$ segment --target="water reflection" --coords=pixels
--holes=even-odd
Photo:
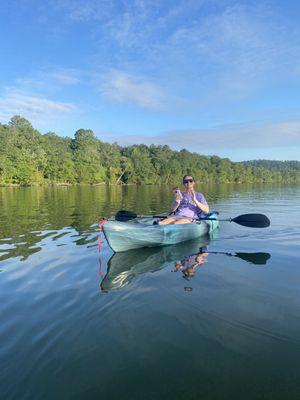
[[[208,261],[207,258],[209,253],[205,252],[204,253],[202,248],[201,248],[199,253],[190,255],[184,258],[183,260],[175,262],[175,268],[172,272],[177,272],[181,271],[182,273],[183,278],[187,280],[188,281],[195,276],[196,271],[197,269]],[[190,286],[185,286],[184,289],[186,291],[191,291],[194,289]]]
[[[72,243],[76,245],[84,245],[89,248],[90,247],[97,247],[98,231],[96,226],[92,226],[85,231],[81,233],[70,227],[64,227],[59,230],[50,231],[46,230],[42,231],[31,231],[18,237],[10,238],[0,239],[0,262],[13,258],[17,258],[21,261],[25,261],[32,255],[41,251],[44,247],[49,249],[51,241],[55,243],[56,247],[60,247]]]
[[[168,186],[128,186],[124,187],[116,186],[86,187],[41,187],[23,188],[0,188],[0,262],[12,258],[23,260],[42,250],[43,246],[47,246],[46,239],[57,240],[57,247],[75,241],[79,245],[89,245],[95,243],[96,224],[100,217],[111,217],[120,209],[132,209],[139,214],[149,214],[163,212],[167,210],[172,199],[172,194]],[[252,193],[253,187],[245,185],[203,185],[202,190],[206,195],[211,205],[217,205],[218,200],[231,197],[233,205],[236,197],[246,196],[250,193],[257,198],[260,194],[259,190]],[[66,241],[58,244],[59,240],[65,236]],[[219,208],[224,210],[224,204]]]
[[[211,239],[208,235],[204,237],[177,245],[151,248],[137,249],[119,253],[114,253],[108,261],[106,273],[103,272],[103,264],[101,256],[99,258],[99,276],[101,277],[100,288],[102,292],[107,292],[124,288],[130,284],[132,280],[143,274],[156,272],[168,265],[172,265],[172,272],[181,272],[180,276],[190,283],[190,279],[194,277],[198,269],[207,263],[209,254],[217,254],[240,258],[250,264],[265,265],[272,255],[262,252],[256,253],[236,252],[238,253],[218,252],[211,252],[207,250]],[[191,291],[193,287],[185,286],[183,290]]]
[[[79,245],[89,245],[97,240],[95,233],[97,229],[96,223],[101,215],[113,215],[115,209],[119,208],[123,200],[122,188],[118,187],[105,187],[100,188],[86,187],[81,187],[9,188],[0,188],[0,261],[4,261],[10,258],[17,258],[22,261],[46,247],[51,239],[56,242],[58,246],[74,242]]]
[[[107,272],[103,278],[100,285],[101,290],[105,292],[122,288],[126,286],[137,276],[146,273],[154,273],[162,269],[167,264],[173,263],[191,255],[199,252],[199,247],[203,248],[207,246],[210,240],[209,236],[204,237],[177,245],[149,248],[131,250],[126,252],[116,253],[112,255],[107,264]]]
[[[264,252],[250,252],[252,253],[246,252],[238,252],[234,253],[226,252],[210,252],[204,254],[219,254],[228,256],[232,257],[236,257],[248,262],[248,263],[258,265],[263,265],[267,264],[267,262],[271,257],[272,256],[268,253]],[[206,249],[201,249],[201,251],[206,251]]]

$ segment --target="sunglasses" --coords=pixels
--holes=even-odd
[[[192,183],[195,181],[192,179],[185,179],[184,181],[183,179],[183,184]]]

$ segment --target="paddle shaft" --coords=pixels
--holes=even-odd
[[[168,218],[168,215],[155,215],[151,216],[143,215],[137,215],[136,218]],[[220,221],[224,221],[233,222],[233,220],[232,218],[226,219],[212,218],[206,217],[208,218],[200,218],[197,220],[205,220]],[[184,218],[186,217],[181,217]],[[179,220],[179,217],[178,218]]]
[[[168,215],[155,215],[151,216],[143,215],[138,215],[134,218],[167,218],[170,216]],[[202,220],[223,221],[221,222],[226,221],[232,222],[232,219],[225,219],[211,218],[207,217],[209,218],[200,218],[198,219],[199,221]],[[180,217],[177,218],[180,219]],[[186,217],[181,217],[184,218]]]
[[[172,217],[172,215],[150,215],[152,216],[146,215],[135,215],[134,217],[130,217],[133,219],[138,218],[168,218],[169,216]],[[230,221],[230,222],[232,221],[231,217],[230,219],[225,219],[211,218],[207,217],[209,218],[199,218],[199,220],[211,220],[226,221]],[[181,217],[184,218],[186,217]]]
[[[240,225],[250,227],[262,228],[270,226],[270,221],[265,215],[261,214],[251,214],[246,214],[240,215],[234,218],[225,219],[221,219],[214,217],[205,217],[199,218],[199,221],[203,220],[214,221],[219,221],[234,222]],[[121,221],[128,221],[132,219],[139,218],[167,218],[169,215],[156,215],[152,216],[142,215],[138,215],[132,212],[124,210],[120,210],[116,215],[116,220]]]

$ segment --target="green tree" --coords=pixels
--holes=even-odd
[[[65,137],[61,137],[52,132],[48,132],[44,137],[44,148],[46,155],[47,162],[45,167],[44,172],[45,179],[49,180],[52,183],[67,183],[71,184],[76,182],[76,176],[75,165],[73,159],[73,155],[71,147],[72,141],[70,138]]]
[[[124,183],[151,184],[178,184],[184,174],[192,174],[198,182],[226,183],[231,182],[300,182],[300,161],[255,160],[241,163],[235,163],[226,158],[221,158],[215,155],[210,157],[186,150],[172,151],[169,146],[141,145],[122,147],[116,143],[111,144],[100,141],[91,130],[79,129],[75,134],[74,139],[59,136],[52,132],[43,135],[34,128],[28,120],[17,115],[13,117],[8,124],[0,124],[0,185],[7,185],[13,184],[22,185],[32,185],[50,183],[80,183],[95,184],[99,183],[118,184]]]
[[[78,183],[91,183],[89,184],[101,183],[105,181],[105,170],[100,161],[100,150],[99,141],[94,135],[92,130],[79,129],[75,134],[75,138],[72,143],[73,155],[73,159],[75,164],[76,178]]]

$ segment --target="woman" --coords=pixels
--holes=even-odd
[[[185,175],[183,178],[183,182],[185,190],[182,194],[177,190],[176,195],[174,202],[172,203],[172,207],[171,212],[175,214],[171,217],[162,220],[158,222],[159,225],[178,224],[183,224],[190,223],[199,218],[199,214],[202,212],[207,213],[209,212],[209,207],[206,201],[204,196],[199,192],[195,192],[194,188],[195,184],[194,178],[190,175]]]

